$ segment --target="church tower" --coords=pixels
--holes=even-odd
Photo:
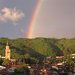
[[[10,49],[7,41],[5,52],[5,59],[11,60],[10,59]]]

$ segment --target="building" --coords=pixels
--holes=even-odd
[[[11,55],[10,48],[8,43],[7,41],[5,52],[5,59],[11,60],[10,59]]]

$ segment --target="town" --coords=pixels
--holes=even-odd
[[[18,59],[14,58],[10,55],[12,55],[12,53],[11,49],[9,45],[9,40],[8,42],[7,40],[5,49],[4,54],[5,52],[4,56],[0,55],[0,65],[1,63],[0,68],[0,74],[3,75],[74,75],[75,73],[75,66],[74,68],[75,62],[75,54],[71,53],[73,54],[67,53],[67,55],[66,56],[62,55],[58,56],[58,55],[54,57],[50,56],[45,57],[40,60],[29,60],[28,56],[28,52],[24,54],[28,57],[25,59],[22,57]],[[28,43],[28,41],[26,42]],[[26,45],[28,46],[28,44]]]

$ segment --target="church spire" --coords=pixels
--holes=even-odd
[[[7,42],[6,46],[9,46],[8,41]]]

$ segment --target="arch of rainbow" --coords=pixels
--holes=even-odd
[[[38,0],[36,6],[34,10],[34,12],[31,19],[29,26],[29,28],[27,34],[27,38],[32,38],[33,33],[36,21],[38,15],[41,7],[44,0]]]

